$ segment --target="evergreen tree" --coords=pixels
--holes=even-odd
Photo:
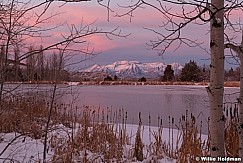
[[[201,77],[202,75],[201,70],[195,61],[190,60],[190,62],[185,64],[185,65],[181,72],[180,77],[179,77],[181,81],[188,81],[197,82],[201,81]]]
[[[165,68],[164,74],[162,78],[163,81],[172,81],[174,78],[174,70],[173,70],[171,65],[167,65],[166,70]]]
[[[146,78],[144,77],[141,78],[137,81],[142,82],[146,82]]]
[[[114,76],[114,81],[117,81],[118,79],[117,75]]]
[[[200,66],[202,75],[201,78],[201,80],[204,81],[209,82],[210,80],[210,67],[211,66],[207,65],[204,64],[201,68]]]
[[[240,79],[240,71],[239,67],[234,70],[232,67],[227,71],[226,69],[225,74],[225,81],[239,81]]]
[[[104,81],[113,81],[112,76],[111,78],[108,74],[106,78],[104,78]]]

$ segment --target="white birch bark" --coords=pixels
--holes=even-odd
[[[223,10],[218,11],[224,7],[224,0],[212,0],[211,7],[211,11],[216,13],[215,15],[211,15],[212,19],[210,23],[210,37],[211,63],[210,80],[210,84],[207,90],[209,98],[210,112],[210,119],[209,126],[211,139],[210,144],[210,151],[212,157],[219,157],[217,156],[225,157],[225,149],[224,124],[225,126],[223,111],[223,104],[224,82],[224,25]]]
[[[225,48],[229,48],[235,52],[238,56],[240,60],[240,94],[238,100],[239,107],[238,114],[238,125],[237,127],[239,139],[239,157],[242,158],[243,158],[243,30],[242,32],[242,36],[241,45],[239,46],[234,45],[230,43],[229,43],[225,45]],[[241,161],[242,163],[243,161],[243,160]]]

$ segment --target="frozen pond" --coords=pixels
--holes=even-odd
[[[57,92],[58,96],[57,100],[62,103],[72,104],[72,108],[78,108],[82,110],[84,105],[89,106],[95,110],[103,110],[106,112],[113,111],[113,114],[116,110],[123,109],[127,114],[127,123],[138,124],[139,121],[138,116],[140,111],[141,114],[142,123],[148,125],[149,123],[149,114],[151,118],[151,126],[158,126],[158,117],[162,118],[163,122],[163,126],[168,127],[169,123],[169,116],[174,118],[176,124],[178,124],[180,117],[186,113],[188,109],[188,115],[193,114],[199,123],[202,121],[203,125],[203,132],[205,133],[207,129],[207,121],[209,114],[209,109],[208,98],[205,86],[169,86],[155,85],[147,86],[122,85],[100,86],[96,85],[90,86],[75,86],[59,85]],[[224,103],[230,103],[226,105],[227,107],[231,106],[230,102],[235,103],[239,94],[239,88],[225,88]],[[28,92],[43,91],[48,91],[53,88],[49,85],[43,85],[39,86],[35,85],[22,85],[17,89]]]
[[[158,117],[162,118],[164,127],[168,127],[169,123],[169,116],[175,118],[175,124],[178,124],[180,117],[186,113],[186,110],[188,110],[188,114],[193,113],[199,123],[202,121],[204,125],[203,126],[204,133],[207,129],[207,121],[209,114],[209,109],[208,98],[205,86],[157,86],[131,86],[117,85],[115,86],[74,86],[73,89],[76,94],[75,98],[74,105],[79,106],[86,105],[107,110],[111,109],[113,110],[124,109],[128,114],[128,123],[133,123],[137,124],[139,120],[138,116],[141,111],[142,123],[148,125],[149,123],[149,114],[151,117],[151,125],[156,126],[158,125]],[[239,88],[225,88],[225,93],[224,102],[227,103],[236,102],[238,96]],[[66,101],[68,99],[72,99],[66,95],[65,95],[62,101]],[[231,104],[226,105],[230,106]]]

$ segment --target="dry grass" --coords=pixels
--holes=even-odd
[[[104,124],[98,124],[94,127],[96,128],[91,128],[83,124],[83,125],[79,127],[78,131],[73,138],[72,140],[71,136],[67,141],[61,143],[64,143],[61,149],[60,146],[60,142],[58,143],[52,143],[57,145],[53,146],[55,153],[54,152],[53,162],[59,162],[57,161],[66,162],[72,162],[74,157],[79,158],[80,162],[92,162],[96,160],[102,160],[102,162],[105,162],[110,160],[115,159],[118,161],[122,159],[122,147],[123,145],[119,136],[116,135],[113,131],[112,126],[111,126]],[[92,158],[87,158],[88,153],[93,153],[100,154],[96,157]],[[83,156],[79,157],[80,156],[83,151]]]
[[[135,144],[133,144],[132,149],[131,156],[125,156],[124,151],[125,145],[130,145],[131,143],[126,133],[126,124],[127,114],[122,110],[115,112],[105,113],[99,109],[96,114],[87,106],[79,116],[76,112],[73,116],[65,111],[59,112],[59,106],[56,105],[52,115],[50,131],[58,124],[63,124],[68,129],[66,138],[59,138],[55,135],[49,136],[48,142],[54,152],[52,162],[73,162],[74,160],[78,160],[82,162],[121,162],[125,160],[130,161],[135,159],[141,161],[152,156],[161,159],[167,156],[176,159],[180,162],[194,162],[196,156],[206,156],[210,155],[209,150],[209,145],[208,141],[203,141],[201,137],[201,131],[196,124],[196,120],[194,116],[187,116],[189,115],[182,116],[179,126],[177,126],[180,132],[174,133],[172,129],[174,125],[174,119],[170,117],[169,132],[169,142],[165,142],[162,136],[163,127],[162,126],[162,121],[158,123],[158,131],[150,132],[155,140],[147,147],[147,156],[144,152],[144,145],[141,136],[142,130],[141,123],[141,117],[135,138]],[[17,132],[31,137],[37,139],[43,139],[44,127],[46,123],[49,109],[48,104],[38,100],[30,102],[27,98],[23,98],[20,100],[4,102],[4,106],[5,110],[0,114],[0,133],[4,133]],[[238,148],[237,119],[236,117],[231,117],[226,124],[226,143],[227,155],[233,157],[238,156]],[[173,135],[177,133],[177,140],[173,140]],[[115,124],[120,122],[120,125]],[[91,154],[96,154],[91,157]]]
[[[238,81],[230,81],[228,82],[224,82],[224,86],[227,87],[240,87],[240,82]]]
[[[189,118],[186,112],[186,115],[181,117],[181,125],[182,131],[180,136],[181,138],[181,142],[182,142],[180,147],[179,150],[176,151],[177,159],[181,161],[179,162],[183,162],[187,163],[188,161],[192,162],[196,162],[195,159],[196,161],[195,157],[202,156],[207,156],[209,153],[209,145],[207,141],[201,139],[201,130],[198,131],[198,128],[196,124],[196,120],[194,116],[192,114]]]
[[[27,97],[25,98],[20,98],[14,100],[16,101],[9,100],[4,102],[3,109],[0,114],[0,133],[4,133],[17,132],[21,134],[30,136],[31,137],[36,139],[40,139],[43,135],[44,127],[46,125],[49,112],[49,103],[43,100],[39,100]],[[51,117],[51,126],[59,124],[64,124],[62,125],[68,126],[71,121],[71,119],[69,115],[65,113],[61,113],[60,106],[58,106],[55,102],[53,111]]]
[[[237,121],[235,117],[234,119],[230,120],[230,121],[225,131],[226,140],[226,144],[225,147],[226,145],[227,156],[232,157],[239,157],[238,151],[239,147],[239,139],[237,129]]]
[[[144,158],[143,153],[143,148],[144,146],[142,142],[141,135],[141,123],[142,125],[141,118],[141,113],[139,113],[139,123],[135,139],[135,143],[134,152],[133,156],[139,161],[143,161]]]
[[[122,151],[124,143],[128,141],[121,129],[121,131],[114,132],[114,124],[110,124],[103,122],[99,123],[95,122],[90,110],[86,108],[83,112],[83,114],[78,116],[76,115],[72,116],[68,113],[66,111],[60,110],[59,106],[55,105],[52,113],[51,120],[51,124],[49,130],[49,134],[57,126],[61,124],[65,126],[71,130],[71,132],[67,132],[67,138],[59,138],[55,135],[51,135],[48,143],[51,147],[54,152],[53,162],[72,162],[73,158],[79,156],[81,151],[95,153],[100,153],[100,159],[105,161],[110,160],[114,158],[117,160],[121,160],[123,155]],[[0,133],[8,133],[15,132],[19,133],[23,135],[29,136],[35,139],[43,139],[44,129],[47,119],[49,111],[49,104],[42,101],[32,101],[30,102],[28,98],[23,98],[14,102],[10,100],[4,103],[4,109],[0,115]],[[85,153],[83,159],[84,162],[89,162]]]
[[[0,117],[0,121],[1,125],[0,128],[0,132],[3,133],[17,132],[21,134],[27,135],[36,139],[37,139],[41,138],[43,133],[42,128],[42,124],[43,126],[46,122],[46,118],[48,114],[48,109],[41,103],[36,101],[36,102],[31,101],[31,102],[26,98],[21,98],[14,102],[10,100],[11,101],[5,101],[3,106],[4,110],[1,112]]]

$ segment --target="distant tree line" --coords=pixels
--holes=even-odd
[[[176,81],[195,82],[201,82],[205,81],[209,82],[210,76],[210,67],[205,65],[201,66],[202,67],[198,66],[196,62],[192,60],[191,60],[187,63],[186,63],[179,74],[174,74],[174,70],[173,70],[171,65],[167,65],[167,66],[165,69],[164,74],[161,78],[161,81]],[[240,68],[238,67],[234,69],[232,68],[228,69],[230,70],[225,70],[225,81],[239,81],[240,79]]]
[[[195,61],[191,60],[189,62],[185,64],[180,73],[175,75],[171,65],[167,65],[167,66],[165,69],[164,74],[161,78],[162,81],[178,81],[193,82],[197,82],[209,80],[209,71],[206,71],[210,69],[208,69],[204,66],[203,68],[199,67]]]
[[[32,46],[29,47],[29,53],[34,52],[37,54],[33,55],[29,55],[26,59],[24,63],[19,62],[20,54],[20,50],[17,46],[14,50],[14,55],[11,60],[7,61],[10,62],[7,64],[3,63],[7,60],[5,56],[5,47],[2,45],[0,48],[0,70],[3,71],[3,66],[7,66],[5,69],[6,73],[5,77],[5,81],[52,81],[58,78],[59,81],[67,81],[74,80],[68,71],[64,69],[65,65],[63,54],[54,52],[51,54],[44,54],[44,51],[42,50],[42,46],[36,48]],[[164,75],[159,79],[162,81],[172,81],[195,82],[200,82],[204,81],[209,82],[210,76],[210,67],[205,65],[199,67],[196,62],[191,60],[185,64],[179,74],[175,74],[172,65],[167,65],[164,71]],[[240,81],[240,68],[238,67],[234,69],[230,68],[229,70],[225,70],[225,81]],[[115,81],[120,80],[116,75],[112,77],[108,75],[104,78],[104,81]],[[142,82],[146,82],[146,77],[138,78],[138,81]],[[35,52],[38,51],[38,53]]]
[[[5,47],[2,45],[0,48],[0,69],[2,70],[4,65],[5,67],[5,81],[52,81],[57,79],[57,77],[59,81],[68,81],[69,79],[69,72],[64,69],[65,65],[63,54],[59,53],[53,52],[53,54],[47,54],[45,55],[43,49],[42,51],[42,46],[41,46],[37,49],[32,46],[29,47],[29,54],[33,54],[31,53],[34,52],[37,54],[34,55],[29,55],[26,59],[24,63],[19,62],[20,54],[20,50],[17,46],[14,50],[14,57],[11,59],[5,57]],[[7,64],[3,63],[7,61]],[[38,53],[35,52],[40,51]]]
[[[205,65],[201,66],[198,66],[196,62],[197,61],[191,60],[187,63],[185,63],[185,64],[181,71],[177,74],[175,74],[174,69],[173,71],[172,65],[167,65],[164,71],[164,74],[161,76],[160,81],[165,81],[163,82],[169,81],[173,81],[192,82],[209,82],[210,78],[210,66]],[[228,69],[230,70],[225,70],[225,81],[239,81],[240,79],[240,68],[238,67],[234,69],[232,68]],[[114,81],[121,80],[115,75],[113,78],[110,76],[108,74],[106,78],[104,78],[104,81]],[[138,82],[146,82],[147,79],[144,77],[137,79]]]

